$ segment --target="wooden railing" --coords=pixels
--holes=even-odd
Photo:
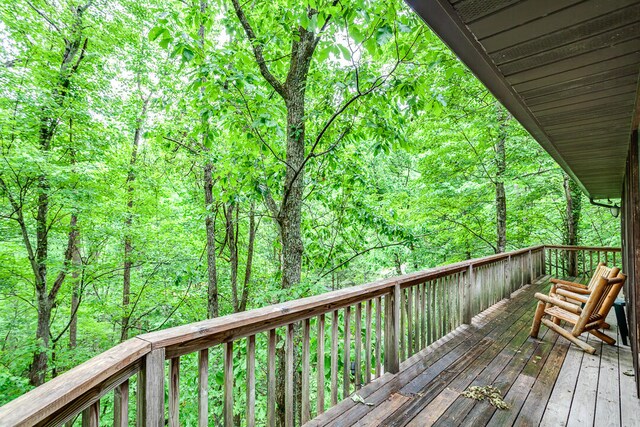
[[[279,408],[288,427],[303,423],[382,375],[398,372],[401,362],[464,323],[470,323],[473,316],[545,273],[545,246],[535,247],[471,260],[240,313],[138,336],[114,347],[0,408],[0,426],[27,425],[72,425],[81,421],[83,426],[114,425],[164,426],[166,418],[170,426],[184,424],[186,418],[199,425],[273,425]],[[276,407],[277,391],[284,388],[282,407]],[[547,265],[552,252],[568,248],[550,247],[546,251]],[[180,389],[190,391],[191,399],[180,398]],[[283,378],[276,378],[277,364],[283,367]],[[256,404],[256,391],[267,398]]]
[[[546,271],[556,277],[580,276],[585,277],[590,277],[593,273],[599,262],[603,262],[611,266],[615,266],[622,268],[620,255],[621,249],[613,247],[595,247],[575,246],[549,245],[545,247],[545,262]]]

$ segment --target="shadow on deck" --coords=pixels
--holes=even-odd
[[[622,345],[612,311],[607,321],[612,325],[608,334],[617,338],[616,346],[608,346],[593,336],[584,337],[598,350],[595,355],[586,354],[543,326],[539,340],[528,336],[535,307],[533,293],[549,288],[548,277],[513,294],[509,300],[503,300],[473,318],[472,324],[460,327],[402,363],[398,375],[386,374],[356,392],[368,405],[345,399],[322,415],[310,421],[306,426],[378,426],[428,426],[432,425],[453,426],[463,425],[478,426],[530,426],[541,425],[552,426],[575,425],[640,426],[640,401],[636,396],[630,347]],[[511,409],[498,411],[486,401],[479,402],[459,395],[471,385],[493,385],[500,389]]]

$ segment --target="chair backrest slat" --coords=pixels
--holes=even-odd
[[[578,321],[574,326],[572,333],[575,336],[581,335],[593,314],[598,314],[602,320],[606,317],[623,285],[627,275],[618,272],[620,270],[614,267],[612,271],[616,270],[616,277],[611,278],[599,277],[598,281],[592,290],[587,301],[584,306]]]

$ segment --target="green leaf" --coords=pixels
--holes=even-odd
[[[150,41],[155,41],[159,36],[165,32],[169,33],[168,32],[165,28],[158,26],[156,26],[149,31],[149,33],[148,37]]]

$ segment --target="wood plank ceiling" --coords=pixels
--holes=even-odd
[[[638,80],[640,72],[640,0],[406,0],[409,4],[510,111],[567,172],[579,182],[587,195],[594,198],[620,198],[624,171],[638,94]]]

